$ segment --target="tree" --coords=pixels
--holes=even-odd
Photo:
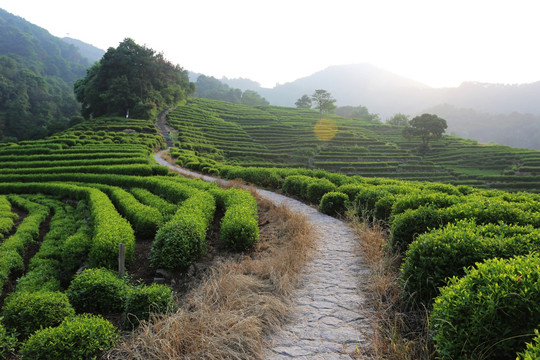
[[[295,102],[295,104],[297,108],[310,109],[312,106],[312,101],[310,97],[307,95],[305,94]]]
[[[193,93],[195,89],[194,85],[190,83],[187,72],[177,65],[174,65],[165,59],[162,54],[156,54],[153,50],[137,44],[131,39],[127,38],[116,48],[109,48],[101,60],[89,69],[85,77],[76,81],[74,87],[77,100],[82,104],[81,112],[85,118],[107,115],[125,116],[128,110],[132,116],[146,118],[153,117],[157,110],[167,107],[173,106]]]
[[[422,140],[422,146],[424,149],[428,147],[429,140],[441,138],[443,134],[447,128],[446,120],[443,119],[434,114],[429,114],[425,113],[421,115],[414,118],[410,121],[408,126],[403,129],[403,135],[408,138],[413,137],[420,137]]]
[[[332,98],[331,94],[325,90],[321,89],[317,89],[312,96],[312,100],[315,104],[315,109],[319,110],[321,117],[323,113],[332,113],[336,108],[335,104],[336,100]]]
[[[409,118],[407,115],[400,113],[396,113],[398,114],[394,114],[391,118],[386,120],[386,123],[390,125],[401,126],[408,126],[409,124]]]

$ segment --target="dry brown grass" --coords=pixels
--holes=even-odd
[[[371,280],[367,285],[367,289],[371,295],[375,310],[374,319],[373,346],[377,358],[391,360],[427,360],[433,358],[433,347],[427,330],[427,310],[412,309],[404,299],[402,287],[399,281],[399,268],[401,261],[401,256],[391,251],[388,245],[388,232],[384,224],[372,223],[349,218],[355,230],[361,238],[360,246],[366,262],[370,268]]]
[[[295,286],[296,276],[309,256],[313,238],[310,227],[304,218],[282,207],[275,207],[266,201],[260,201],[260,206],[268,208],[261,223],[261,239],[255,251],[247,255],[240,261],[229,260],[217,266],[202,284],[185,297],[180,310],[175,313],[153,318],[148,322],[144,322],[134,333],[120,341],[116,348],[109,352],[104,358],[114,359],[260,359],[264,348],[264,336],[280,325],[286,319],[289,308],[288,295]]]

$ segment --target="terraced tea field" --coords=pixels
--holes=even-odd
[[[0,150],[0,284],[2,290],[2,352],[12,349],[5,343],[21,342],[21,352],[27,356],[45,350],[40,346],[57,337],[67,336],[64,346],[81,347],[91,355],[115,342],[117,334],[100,315],[116,321],[115,325],[129,329],[150,316],[148,311],[165,311],[175,305],[170,287],[163,285],[138,283],[116,276],[119,269],[119,249],[123,246],[125,266],[128,270],[143,266],[172,272],[183,270],[207,252],[207,231],[216,222],[221,225],[220,235],[223,245],[235,251],[246,249],[258,240],[257,201],[248,191],[233,189],[226,190],[199,180],[186,179],[155,163],[152,154],[163,146],[163,140],[152,121],[103,118],[84,122],[64,132],[43,140],[1,145]],[[138,264],[134,264],[138,247],[145,244],[150,253],[137,255]],[[92,331],[96,342],[86,343],[74,340],[89,336]],[[76,324],[62,322],[76,314],[80,314]],[[17,334],[16,340],[8,336],[13,332]],[[51,330],[38,330],[51,326]],[[82,313],[96,314],[89,317]]]
[[[540,191],[540,175],[538,167],[540,151],[516,149],[505,146],[479,144],[473,141],[446,136],[442,140],[431,142],[432,150],[423,157],[416,150],[420,140],[407,140],[401,136],[401,128],[358,120],[329,116],[320,124],[318,111],[271,106],[250,107],[206,99],[193,99],[188,104],[179,107],[169,114],[168,123],[177,129],[178,133],[172,155],[179,158],[184,166],[197,170],[205,169],[217,171],[216,163],[261,167],[294,167],[325,170],[352,175],[393,178],[423,181],[434,181],[516,191]],[[202,167],[198,155],[208,160]]]

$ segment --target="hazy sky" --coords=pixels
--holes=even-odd
[[[0,0],[0,7],[46,29],[55,36],[70,36],[104,49],[115,47],[126,37],[131,37],[138,43],[163,53],[166,58],[186,69],[220,78],[224,76],[249,78],[269,87],[309,75],[328,66],[366,62],[433,86],[457,86],[463,81],[478,81],[508,83],[523,83],[540,81],[540,2],[536,0],[424,0],[334,0],[328,1],[308,0],[152,0],[95,0],[89,1],[65,0]]]

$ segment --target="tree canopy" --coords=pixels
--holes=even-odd
[[[410,121],[408,126],[403,129],[403,135],[406,137],[420,137],[422,140],[422,147],[428,147],[429,140],[441,138],[443,134],[447,128],[447,122],[443,119],[434,114],[430,114],[424,113],[423,115],[417,116]]]
[[[228,85],[213,77],[204,75],[200,75],[197,79],[196,86],[197,90],[196,91],[195,96],[201,98],[205,98],[225,101],[237,104],[242,104],[250,106],[267,105],[270,103],[257,92],[252,90],[247,90],[243,92],[239,89],[229,87]]]
[[[79,106],[73,93],[73,82],[83,76],[90,62],[82,56],[74,46],[66,43],[39,27],[29,23],[25,20],[0,9],[0,141],[10,141],[35,139],[47,136],[53,132],[66,127],[71,117],[79,114]]]
[[[321,89],[317,89],[312,96],[312,100],[315,104],[314,105],[315,109],[319,110],[322,118],[322,113],[331,113],[336,109],[335,103],[336,101],[328,91]]]
[[[396,113],[390,118],[386,120],[386,123],[390,125],[401,126],[408,126],[409,124],[409,116],[406,115],[402,113]]]
[[[125,116],[128,112],[131,117],[146,119],[153,117],[158,110],[175,105],[195,92],[195,85],[189,82],[187,71],[183,70],[180,66],[174,65],[165,59],[162,54],[156,54],[154,50],[138,45],[131,39],[127,38],[116,48],[109,48],[101,60],[93,65],[87,72],[86,77],[76,81],[74,88],[77,99],[82,105],[81,114],[86,118],[108,115],[115,116]]]
[[[295,106],[298,108],[302,108],[309,109],[312,107],[312,98],[305,94],[295,102]]]

